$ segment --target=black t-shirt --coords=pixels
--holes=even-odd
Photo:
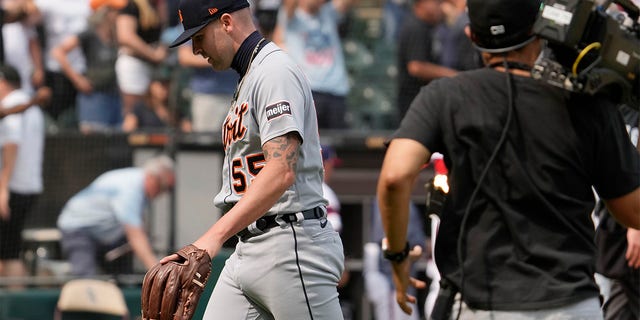
[[[78,36],[83,53],[86,58],[86,62],[87,66],[85,74],[92,84],[95,91],[111,91],[117,89],[117,83],[115,69],[115,64],[118,54],[118,50],[116,42],[108,43],[103,42],[93,29],[89,29],[79,34]]]
[[[437,63],[438,57],[435,56],[433,47],[435,27],[417,18],[413,13],[407,16],[402,26],[399,35],[397,52],[398,70],[398,88],[397,105],[400,118],[405,114],[412,100],[419,92],[421,87],[429,82],[412,76],[408,74],[407,65],[410,61],[419,61]]]
[[[636,273],[636,279],[640,278],[640,269],[629,268],[625,255],[628,247],[627,238],[627,228],[618,223],[611,215],[602,202],[598,202],[595,210],[600,220],[596,232],[596,244],[598,248],[597,252],[596,269],[597,272],[611,278],[618,279],[624,279],[632,273]],[[621,112],[625,121],[631,139],[633,143],[638,143],[639,123],[639,112],[626,106],[622,106]],[[636,291],[640,291],[639,284],[634,285],[630,283],[630,287],[635,287]]]
[[[593,280],[595,247],[593,242],[594,228],[590,215],[594,205],[592,184],[602,198],[618,197],[640,186],[639,155],[629,141],[624,124],[615,106],[600,97],[575,96],[570,98],[567,92],[546,85],[527,77],[513,76],[515,106],[507,138],[486,176],[471,207],[464,237],[464,301],[473,308],[500,310],[526,310],[555,307],[598,295],[598,288]],[[450,191],[444,210],[436,242],[435,256],[440,272],[460,288],[460,273],[456,255],[457,239],[465,209],[478,180],[499,139],[507,118],[508,94],[506,74],[487,68],[462,73],[455,77],[435,80],[421,90],[393,137],[415,139],[433,152],[443,153],[449,170]]]

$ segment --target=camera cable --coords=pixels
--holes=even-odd
[[[457,247],[456,249],[458,262],[460,269],[460,297],[456,319],[460,318],[464,293],[464,260],[465,258],[463,253],[464,237],[466,229],[467,221],[470,215],[471,207],[490,168],[506,140],[509,128],[511,124],[513,116],[513,110],[515,107],[513,83],[511,74],[509,71],[509,65],[514,66],[519,69],[530,69],[530,67],[507,61],[506,55],[504,55],[503,60],[501,64],[506,75],[508,96],[508,107],[506,121],[501,133],[499,140],[494,148],[490,157],[482,171],[465,209],[462,219],[459,233],[457,239]],[[492,64],[488,67],[494,67],[500,64]]]

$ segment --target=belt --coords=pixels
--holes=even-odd
[[[298,222],[305,220],[321,219],[326,216],[325,211],[322,207],[319,206],[314,208],[295,213],[281,214],[263,216],[251,224],[246,228],[237,233],[236,236],[243,242],[252,237],[265,233],[270,229],[282,224]]]

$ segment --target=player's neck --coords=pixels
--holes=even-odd
[[[260,50],[266,43],[266,41],[259,42],[264,38],[257,30],[248,36],[243,42],[238,49],[233,59],[231,66],[240,76],[242,78],[246,73],[249,68],[252,58],[255,57],[254,50],[256,55]],[[260,43],[260,46],[257,45]]]

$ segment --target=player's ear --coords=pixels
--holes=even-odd
[[[220,18],[223,28],[225,32],[229,32],[231,23],[231,14],[230,16],[227,12],[220,17]]]

